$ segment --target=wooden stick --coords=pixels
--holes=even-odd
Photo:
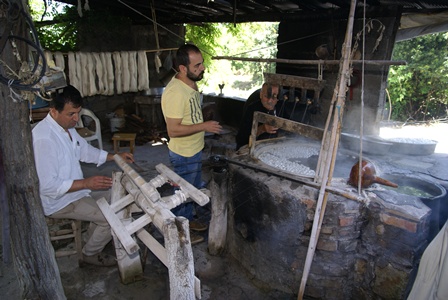
[[[180,186],[182,191],[184,192],[186,197],[190,197],[195,202],[201,206],[203,206],[209,202],[209,197],[199,190],[197,189],[191,184],[163,164],[159,164],[154,168],[160,173],[172,181]]]
[[[272,62],[288,64],[314,65],[318,64],[331,65],[339,64],[342,61],[338,60],[302,60],[280,59],[275,59],[253,58],[236,57],[226,56],[216,56],[211,59],[219,60],[223,59],[228,60],[248,61],[255,62],[268,62],[268,63]],[[365,60],[364,63],[372,65],[405,65],[408,63],[405,61],[400,61],[378,60]],[[362,63],[362,60],[352,60],[353,63]]]
[[[212,179],[209,185],[213,200],[211,202],[212,212],[209,229],[208,250],[211,255],[217,255],[223,252],[225,248],[227,232],[227,204],[228,200],[227,193],[227,172],[225,171],[220,173],[216,172],[212,172]]]
[[[340,130],[340,126],[346,94],[346,71],[348,74],[349,64],[349,57],[350,53],[353,28],[353,24],[356,0],[352,0],[347,27],[345,39],[345,47],[343,47],[343,58],[344,58],[340,74],[340,78],[337,101],[333,117],[332,133],[330,137],[329,150],[327,154],[327,158],[331,158],[331,164],[326,163],[319,195],[316,207],[311,235],[303,273],[298,295],[298,300],[302,300],[307,280],[314,255],[320,231],[320,227],[322,223],[326,207],[327,199],[328,195],[326,191],[326,187],[328,183],[328,179],[332,177],[332,166],[334,163],[335,157],[335,153],[337,153],[337,143],[336,138],[338,141]]]

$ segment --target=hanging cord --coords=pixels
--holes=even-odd
[[[21,63],[21,68],[18,75],[11,71],[6,72],[7,69],[12,70],[6,64],[5,62],[1,61],[0,62],[3,67],[1,71],[14,75],[18,79],[9,78],[4,74],[0,73],[0,82],[12,88],[28,91],[39,91],[42,89],[34,86],[41,81],[46,72],[47,65],[43,51],[39,42],[37,32],[34,26],[33,22],[23,8],[19,8],[17,3],[12,4],[8,1],[7,19],[10,21],[5,30],[0,38],[0,54],[4,51],[7,41],[10,41],[11,45],[19,63]],[[16,41],[22,41],[29,45],[30,47],[35,49],[38,55],[35,59],[32,70],[29,70],[28,64],[22,61],[17,48]],[[16,22],[20,13],[23,16],[30,29],[30,32],[34,40],[34,42],[19,36],[11,34],[13,26]]]
[[[361,105],[360,128],[360,147],[358,175],[358,194],[361,195],[362,187],[362,172],[363,164],[362,166],[363,156],[362,154],[363,150],[363,136],[364,114],[364,82],[365,68],[364,70],[365,64],[365,39],[366,37],[365,30],[363,30],[362,54],[362,68],[361,75],[362,73],[361,80]],[[366,0],[362,3],[364,4],[363,11],[363,28],[366,28]]]
[[[133,11],[137,13],[143,17],[147,19],[155,24],[156,24],[162,28],[166,30],[175,36],[180,38],[183,42],[184,40],[184,38],[170,30],[166,27],[159,24],[154,20],[150,18],[145,15],[127,4],[120,0],[117,1]]]

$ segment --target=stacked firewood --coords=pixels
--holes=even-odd
[[[166,143],[166,129],[151,123],[135,114],[125,115],[126,121],[124,128],[120,128],[120,132],[131,132],[137,134],[136,139],[136,145],[141,145],[145,144],[149,142],[154,143],[159,142]]]

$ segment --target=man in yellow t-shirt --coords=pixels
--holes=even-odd
[[[197,81],[202,80],[205,69],[201,52],[197,47],[191,44],[185,44],[177,50],[174,65],[177,73],[168,84],[165,89],[161,101],[162,109],[166,123],[168,135],[170,139],[168,144],[170,160],[175,172],[197,188],[201,188],[202,150],[204,146],[204,136],[205,132],[220,133],[222,127],[217,121],[203,121],[200,97],[197,85]],[[183,216],[190,220],[190,229],[195,229],[196,225],[192,222],[193,216],[193,203],[189,202],[181,205],[172,210],[174,214]],[[198,229],[205,230],[197,226]]]

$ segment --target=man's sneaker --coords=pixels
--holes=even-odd
[[[108,267],[113,266],[117,264],[117,261],[115,257],[101,252],[97,254],[90,256],[83,254],[83,262],[85,263],[94,265],[99,266]]]
[[[196,221],[191,221],[190,220],[189,225],[190,230],[201,232],[202,231],[206,231],[208,228],[209,227],[205,224],[200,223]]]
[[[200,235],[191,231],[190,232],[190,239],[191,245],[194,245],[202,242],[206,239]]]

